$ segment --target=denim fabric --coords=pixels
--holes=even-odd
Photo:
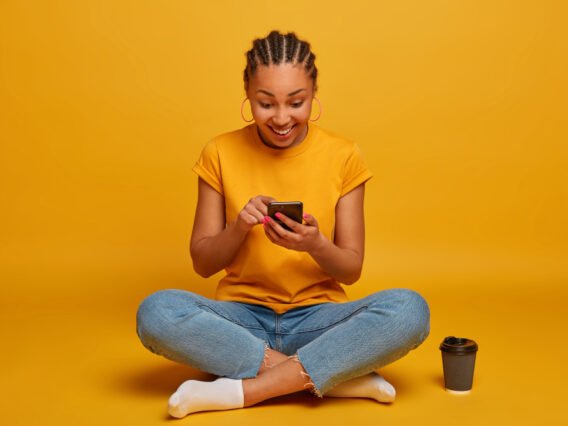
[[[328,303],[296,308],[279,315],[265,306],[235,302],[215,301],[184,290],[161,290],[145,298],[137,311],[137,333],[144,346],[154,353],[212,374],[236,379],[251,378],[256,376],[262,364],[266,346],[288,355],[296,355],[314,384],[314,391],[319,397],[341,382],[363,375],[397,360],[422,343],[429,334],[429,306],[419,293],[408,289],[388,289],[355,301],[343,303]]]

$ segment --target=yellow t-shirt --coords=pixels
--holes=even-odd
[[[318,222],[320,230],[328,239],[333,240],[335,209],[338,199],[373,176],[363,159],[356,144],[310,123],[307,136],[300,144],[284,150],[274,149],[263,144],[254,123],[241,129],[217,136],[206,145],[193,169],[199,176],[225,198],[226,223],[235,221],[239,213],[251,198],[258,195],[270,196],[279,201],[303,201],[304,212],[312,214]],[[349,300],[339,283],[324,272],[308,253],[290,250],[274,244],[266,236],[261,224],[252,228],[232,263],[226,269],[226,275],[219,281],[215,299],[265,305],[279,314],[296,307],[328,302],[344,302]]]

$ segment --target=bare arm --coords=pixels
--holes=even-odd
[[[364,220],[364,185],[361,185],[340,198],[336,207],[336,220],[334,242],[322,236],[322,243],[310,253],[316,262],[329,274],[341,282],[347,284],[352,284],[358,280],[361,273],[364,256],[364,239],[365,235]]]
[[[281,219],[295,232],[290,232],[285,230],[273,221],[269,221],[265,226],[268,238],[275,243],[290,249],[308,252],[326,273],[345,284],[352,284],[360,278],[364,255],[364,183],[353,190],[341,197],[336,206],[336,217],[334,242],[332,242],[320,233],[316,219],[310,215],[304,215],[305,225],[301,225],[285,217]]]
[[[190,246],[190,251],[195,272],[204,277],[208,277],[223,269],[232,262],[250,229],[254,226],[262,222],[263,217],[267,214],[266,205],[272,198],[263,196],[252,198],[239,214],[237,220],[225,226],[225,198],[199,177],[198,184],[198,199]]]

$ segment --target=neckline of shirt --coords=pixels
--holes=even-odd
[[[254,142],[255,146],[262,150],[262,151],[275,157],[284,158],[295,156],[300,154],[306,151],[312,143],[318,130],[316,125],[308,122],[308,130],[304,140],[297,145],[283,149],[272,148],[264,144],[259,135],[258,132],[256,123],[252,123],[246,127]]]

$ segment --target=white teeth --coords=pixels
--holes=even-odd
[[[276,133],[280,135],[285,135],[289,133],[291,131],[292,127],[289,127],[291,128],[281,131],[274,129],[272,130]]]

